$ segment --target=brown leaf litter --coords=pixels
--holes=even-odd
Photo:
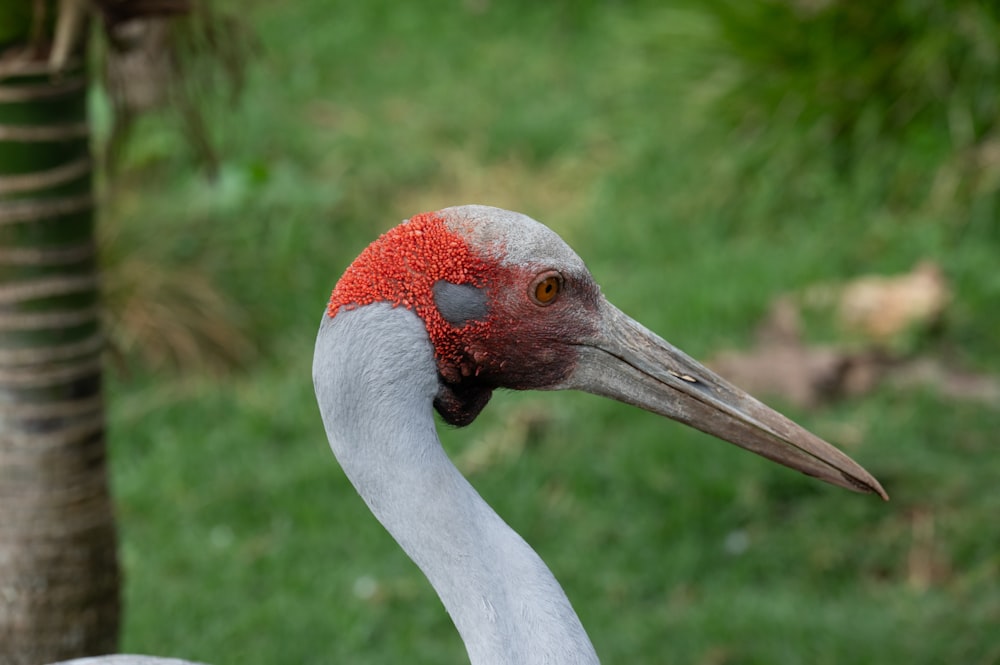
[[[864,395],[886,381],[902,388],[928,388],[947,398],[981,402],[1000,406],[1000,380],[995,376],[976,374],[953,367],[940,360],[901,353],[897,341],[904,335],[929,331],[941,323],[951,301],[951,291],[944,273],[935,263],[924,261],[908,273],[889,277],[866,275],[841,285],[810,287],[797,294],[785,294],[775,299],[756,333],[756,343],[749,351],[723,351],[707,362],[715,371],[752,393],[777,398],[808,409],[840,398]],[[802,307],[826,308],[835,318],[846,336],[861,343],[811,345],[802,341]]]

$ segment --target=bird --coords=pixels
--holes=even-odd
[[[552,230],[527,215],[484,205],[462,205],[416,215],[387,231],[361,252],[337,282],[323,312],[315,345],[312,374],[319,411],[333,454],[367,507],[429,580],[461,636],[471,665],[596,664],[599,657],[564,591],[538,554],[483,499],[449,459],[436,432],[435,410],[446,424],[460,427],[473,422],[497,390],[578,390],[621,401],[696,428],[783,465],[848,490],[889,498],[879,482],[846,454],[734,386],[618,309],[607,300],[581,258]],[[119,655],[103,661],[79,661],[78,665],[166,665],[168,661],[133,661]]]

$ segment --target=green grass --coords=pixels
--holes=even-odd
[[[901,197],[881,179],[880,160],[906,159],[924,185],[934,176],[918,150],[864,159],[851,180],[836,175],[823,155],[799,149],[800,127],[776,127],[765,137],[744,137],[712,119],[711,103],[718,67],[710,22],[693,9],[611,3],[330,3],[304,0],[293,4],[244,2],[242,13],[260,40],[240,109],[207,108],[224,160],[218,181],[201,179],[169,120],[145,120],[130,149],[112,213],[125,249],[135,245],[163,264],[205,272],[239,303],[262,354],[258,365],[229,378],[138,374],[109,386],[113,467],[127,577],[123,650],[226,663],[465,663],[462,644],[428,583],[366,510],[330,455],[312,394],[310,364],[316,325],[331,288],[346,265],[377,233],[420,210],[470,202],[511,206],[546,222],[578,249],[613,302],[697,357],[750,341],[753,326],[776,294],[816,282],[908,269],[920,258],[936,258],[955,282],[956,301],[941,339],[928,342],[928,351],[958,359],[972,369],[1000,372],[998,240],[918,197]],[[576,394],[501,394],[472,427],[440,431],[446,448],[458,459],[499,439],[501,454],[470,478],[483,495],[543,556],[565,587],[605,663],[994,663],[1000,660],[1000,502],[997,410],[940,400],[932,394],[885,390],[864,399],[790,416],[835,441],[845,429],[863,434],[849,452],[884,481],[894,500],[887,504],[822,485],[692,431],[624,406]],[[526,412],[540,423],[525,435],[507,427]]]

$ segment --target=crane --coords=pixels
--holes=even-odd
[[[848,456],[724,380],[610,304],[579,257],[550,229],[525,215],[492,207],[465,205],[417,215],[386,232],[359,255],[336,284],[321,321],[314,352],[313,381],[323,423],[334,455],[369,509],[428,578],[456,626],[473,665],[582,664],[599,663],[594,648],[562,588],[534,550],[493,511],[450,461],[438,440],[433,411],[452,426],[472,423],[496,389],[580,390],[628,403],[709,433],[783,465],[847,489],[889,498],[877,480]],[[77,665],[165,665],[179,661],[129,660],[127,656],[72,661]]]

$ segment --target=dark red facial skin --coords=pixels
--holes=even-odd
[[[551,388],[566,379],[575,367],[577,359],[577,343],[594,333],[599,291],[588,276],[563,275],[563,286],[555,300],[547,305],[540,305],[531,297],[531,289],[537,275],[546,271],[549,267],[521,268],[501,273],[501,279],[488,286],[489,314],[484,325],[473,323],[453,331],[460,340],[463,352],[456,360],[437,363],[443,386],[434,406],[450,424],[464,425],[472,421],[488,401],[493,389],[502,388],[521,390]]]
[[[562,274],[562,287],[556,298],[546,305],[535,300],[532,292],[537,276],[554,268],[548,265],[503,265],[490,257],[503,255],[503,247],[473,248],[462,235],[451,231],[442,219],[429,212],[391,230],[370,245],[347,270],[333,291],[327,312],[333,318],[341,308],[350,309],[375,302],[389,302],[409,308],[423,319],[435,352],[441,387],[434,406],[448,423],[461,426],[472,422],[489,400],[494,388],[529,389],[552,387],[571,374],[577,360],[576,344],[595,333],[600,291],[588,274]],[[487,292],[487,317],[457,325],[447,322],[435,305],[432,289],[437,280],[472,285]]]

